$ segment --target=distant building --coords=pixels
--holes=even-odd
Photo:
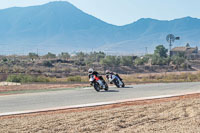
[[[171,50],[170,54],[171,56],[178,55],[182,54],[183,55],[189,59],[195,59],[200,58],[200,53],[198,49],[198,47],[190,47],[190,45],[188,44],[184,47],[176,47]]]

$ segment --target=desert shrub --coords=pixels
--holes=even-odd
[[[145,57],[140,57],[136,58],[134,62],[136,66],[137,65],[145,65],[143,64],[148,63],[149,59],[149,57],[147,56],[143,56]]]
[[[32,80],[33,80],[31,76],[25,75],[19,74],[21,75],[9,75],[7,79],[8,82],[14,82],[23,83],[28,82]]]
[[[51,61],[44,61],[43,64],[43,66],[48,67],[53,67],[53,63],[52,65]]]
[[[67,78],[67,81],[70,82],[81,82],[81,77],[79,76],[71,76]]]
[[[34,53],[30,53],[28,54],[29,58],[33,59],[37,59],[39,57],[38,54]]]
[[[170,61],[170,58],[165,58],[157,55],[153,55],[152,58],[152,65],[168,65]]]
[[[46,59],[51,59],[56,58],[56,54],[54,54],[50,52],[47,52],[49,53],[44,56]]]
[[[124,65],[125,66],[132,66],[133,64],[133,60],[132,56],[122,56],[120,60],[120,64]]]
[[[84,61],[87,66],[91,66],[93,63],[98,62],[98,63],[103,59],[105,58],[106,54],[105,53],[100,51],[101,52],[92,52],[89,54],[87,56],[84,60]]]
[[[103,59],[101,59],[100,64],[107,66],[118,66],[120,63],[120,58],[115,56],[107,56]]]
[[[42,76],[39,76],[35,78],[37,79],[33,82],[50,82],[50,79],[46,77]]]
[[[187,69],[188,68],[188,64],[187,63],[183,63],[179,66],[181,66],[181,68]]]
[[[183,64],[186,60],[184,57],[178,56],[173,56],[172,59],[172,63],[175,65],[179,65]]]
[[[45,77],[37,76],[39,77],[28,75],[18,74],[20,75],[10,75],[8,76],[6,81],[9,82],[13,82],[24,83],[39,82],[49,82],[49,79]]]
[[[136,58],[134,62],[136,66],[137,65],[143,65],[144,63],[143,59],[138,57],[139,58]]]
[[[75,55],[76,60],[80,61],[84,61],[84,60],[87,56],[88,55],[82,52],[80,52],[76,53],[76,57]]]
[[[62,59],[66,59],[66,60],[70,59],[70,54],[66,52],[61,52],[63,53],[59,54],[59,57]]]
[[[11,82],[16,82],[20,83],[21,81],[21,77],[18,75],[10,75],[8,76],[6,81]]]
[[[9,60],[5,57],[3,57],[2,60],[3,62],[7,62]]]
[[[75,63],[74,64],[78,66],[85,66],[87,64],[83,61],[77,60],[73,62]]]
[[[187,77],[187,81],[189,82],[193,82],[197,80],[198,78],[198,76],[193,74],[188,74]]]

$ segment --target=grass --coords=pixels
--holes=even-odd
[[[200,72],[192,73],[188,73],[188,72],[186,73],[170,73],[154,74],[144,74],[140,75],[142,74],[126,75],[122,75],[122,79],[123,78],[125,82],[134,83],[161,83],[178,82],[199,82],[200,80]]]
[[[171,72],[173,73],[160,73],[142,74],[138,74],[124,75],[120,75],[126,84],[127,83],[161,83],[180,82],[200,82],[200,72],[175,72],[177,73]],[[78,82],[85,83],[89,82],[87,76],[71,76],[73,77],[69,77],[62,79],[57,79],[53,81],[57,82]],[[103,75],[104,79],[106,79],[105,76],[104,77]],[[51,83],[51,80],[50,81]]]
[[[200,72],[173,72],[169,73],[159,73],[141,74],[124,75],[120,75],[124,81],[124,82],[129,83],[159,83],[178,82],[200,82]],[[9,75],[7,81],[11,82],[30,83],[36,83],[34,82],[43,83],[88,83],[88,77],[86,76],[71,76],[64,78],[56,78],[46,77],[40,76],[36,77],[28,75]],[[103,76],[104,78],[105,80],[105,76]]]

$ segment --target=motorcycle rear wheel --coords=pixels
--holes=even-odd
[[[109,88],[107,83],[105,81],[105,89],[103,90],[108,91]]]

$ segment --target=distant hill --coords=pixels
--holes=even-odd
[[[176,42],[175,45],[185,45],[188,41],[191,45],[200,46],[200,19],[188,17],[169,21],[161,21],[148,18],[139,20],[128,25],[120,26],[111,25],[83,12],[68,2],[51,2],[45,5],[26,7],[16,7],[0,10],[0,48],[1,46],[0,54],[19,53],[35,52],[38,50],[42,54],[51,51],[49,52],[59,53],[65,51],[81,51],[102,50],[107,52],[136,53],[134,54],[144,53],[145,47],[148,47],[148,51],[153,51],[154,47],[159,44],[163,44],[167,45],[165,38],[167,34],[172,33],[181,37],[181,40]]]

